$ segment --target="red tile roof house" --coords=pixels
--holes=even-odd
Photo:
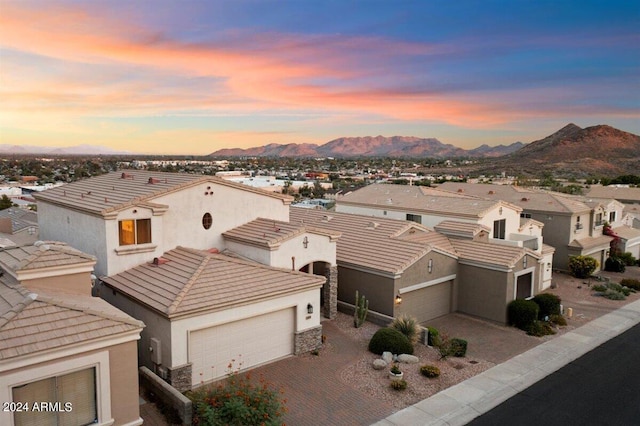
[[[142,333],[138,354],[139,361],[181,391],[224,376],[231,360],[235,359],[236,367],[248,368],[289,355],[313,350],[321,345],[321,316],[335,317],[337,302],[336,244],[340,233],[288,223],[291,197],[264,191],[210,176],[129,170],[86,179],[36,194],[41,238],[64,240],[97,258],[96,270],[101,280],[99,296],[148,325]]]
[[[94,258],[60,243],[40,242],[34,245],[0,249],[0,370],[0,401],[8,405],[0,413],[0,425],[60,424],[137,425],[142,423],[139,413],[138,396],[138,375],[136,357],[137,342],[144,324],[127,315],[100,299],[90,296]]]

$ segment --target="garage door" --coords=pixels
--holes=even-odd
[[[192,363],[193,375],[192,380],[193,386],[225,376],[228,372],[228,364],[235,359],[234,368],[244,369],[259,365],[293,353],[294,331],[294,308],[290,308],[201,330],[190,332],[190,345],[189,358]]]
[[[449,281],[434,285],[402,294],[402,299],[401,312],[416,317],[420,323],[447,314],[451,312],[451,303],[452,281]]]

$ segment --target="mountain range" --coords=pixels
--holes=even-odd
[[[47,147],[27,145],[18,145],[0,144],[0,154],[36,154],[59,155],[128,155],[132,153],[128,151],[118,151],[107,147],[91,145],[86,144],[68,147]]]
[[[461,157],[496,157],[506,155],[516,151],[525,145],[521,142],[516,142],[507,146],[503,145],[493,146],[483,145],[475,149],[467,150],[449,144],[445,144],[434,138],[423,138],[404,136],[386,137],[382,136],[368,137],[343,137],[328,142],[322,145],[310,144],[271,144],[246,149],[234,148],[217,150],[209,155],[216,157],[237,157],[241,156],[256,157],[354,157],[358,156],[379,157],[427,157],[438,158]]]

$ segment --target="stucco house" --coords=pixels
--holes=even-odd
[[[548,286],[543,277],[550,274],[550,265],[546,265],[543,259],[546,254],[522,247],[489,243],[490,228],[470,222],[442,221],[435,231],[410,221],[291,207],[291,222],[333,230],[342,233],[338,243],[337,259],[339,280],[338,293],[338,306],[348,312],[353,305],[356,290],[368,297],[372,320],[385,324],[393,317],[406,313],[412,315],[422,322],[456,311],[470,314],[502,323],[506,322],[506,306],[512,299],[532,297]]]
[[[0,211],[0,248],[4,247],[26,245],[35,243],[39,239],[38,220],[37,212],[31,210],[12,207]]]
[[[98,295],[131,315],[147,323],[139,349],[139,361],[182,391],[223,376],[230,361],[242,354],[241,368],[249,368],[287,355],[313,350],[321,344],[321,316],[331,318],[336,315],[337,289],[336,243],[340,233],[288,223],[291,197],[264,191],[211,176],[124,170],[72,183],[37,194],[41,235],[69,241],[97,258],[96,271],[99,276]],[[198,343],[206,341],[205,357],[194,356]],[[195,294],[200,295],[202,304],[195,307],[186,303]],[[238,280],[230,280],[228,274],[238,274]],[[274,350],[260,350],[272,343]],[[226,293],[217,293],[224,286]]]
[[[59,424],[134,425],[143,424],[139,414],[136,348],[144,324],[127,315],[100,299],[90,296],[94,258],[60,243],[40,242],[34,245],[0,249],[0,350],[0,400],[6,403],[12,402],[29,405],[29,411],[3,410],[0,414],[0,424],[7,425]],[[37,412],[34,403],[51,402],[47,410]]]
[[[602,265],[608,256],[612,238],[603,234],[603,227],[608,218],[606,204],[598,200],[586,203],[584,198],[508,185],[491,185],[447,182],[439,186],[440,189],[449,191],[453,193],[461,193],[492,200],[504,200],[521,208],[521,215],[523,219],[533,219],[543,224],[542,234],[545,243],[555,248],[555,254],[553,258],[553,267],[562,270],[568,270],[569,257],[575,255],[583,255],[593,257]]]
[[[124,311],[131,312],[148,325],[142,333],[139,361],[181,391],[226,376],[230,361],[235,359],[234,368],[250,368],[285,356],[307,352],[317,348],[321,340],[320,311],[320,289],[325,282],[324,278],[305,273],[269,267],[228,255],[201,250],[179,247],[165,253],[154,262],[146,263],[102,280],[101,297]]]

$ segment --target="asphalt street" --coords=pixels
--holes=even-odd
[[[564,426],[583,425],[640,425],[640,325],[637,325],[572,362],[551,375],[531,386],[468,424],[475,426],[491,425],[546,426],[560,425]]]

